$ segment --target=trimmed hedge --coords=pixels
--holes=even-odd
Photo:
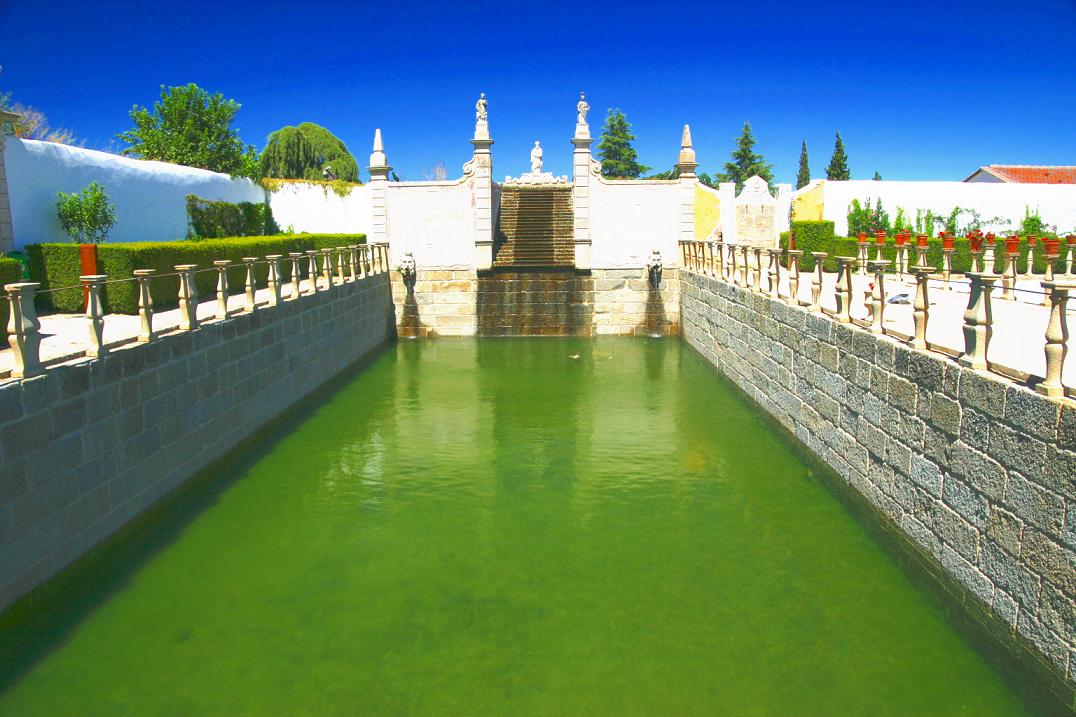
[[[0,287],[6,284],[19,282],[22,277],[22,264],[15,259],[0,257]],[[9,305],[7,300],[0,300],[0,339],[6,339],[7,335],[7,328],[9,317]]]
[[[791,225],[796,232],[797,248],[804,242],[828,241],[833,239],[835,235],[834,230],[834,222],[823,220],[814,220],[810,221],[793,221]]]
[[[800,263],[801,271],[814,271],[815,261],[812,252],[825,252],[829,255],[824,262],[824,270],[830,272],[837,271],[835,256],[858,256],[858,242],[856,238],[844,237],[834,237],[828,240],[813,238],[801,239],[801,234],[797,233],[797,249],[804,251]],[[963,273],[971,270],[970,244],[965,237],[956,237],[954,241],[954,251],[952,257],[952,272]],[[928,242],[927,263],[941,270],[943,263],[943,244],[941,238],[930,238]],[[1040,274],[1045,271],[1046,262],[1043,253],[1043,246],[1040,238],[1035,247],[1033,267]],[[1027,238],[1020,237],[1020,257],[1017,261],[1018,272],[1026,272]],[[894,262],[897,255],[895,241],[889,237],[883,248],[882,258]],[[1054,266],[1055,272],[1063,272],[1067,248],[1062,240],[1059,258]],[[914,249],[915,237],[910,242],[910,263],[914,264],[918,255]],[[780,234],[780,245],[782,249],[788,249],[788,231]],[[989,249],[984,242],[984,258],[994,258],[996,250]],[[869,259],[875,259],[875,244],[872,236],[870,242]],[[993,268],[996,273],[1002,273],[1004,269],[1001,261]],[[997,243],[1003,245],[1004,241],[1000,236]]]
[[[243,257],[282,254],[282,282],[290,279],[289,253],[364,243],[365,235],[302,234],[265,237],[237,237],[192,241],[98,244],[97,251],[99,272],[108,276],[109,281],[132,278],[134,269],[155,269],[158,275],[175,274],[174,265],[195,264],[200,269],[211,268],[214,260],[230,260],[237,263],[228,272],[230,293],[242,293],[245,280],[245,268],[241,261]],[[42,291],[55,287],[74,287],[53,293],[39,295],[36,304],[39,309],[75,313],[83,311],[81,289],[79,285],[80,264],[78,244],[31,244],[27,249],[32,280],[40,282]],[[137,282],[108,283],[102,293],[105,313],[137,314]],[[178,306],[178,280],[173,276],[151,279],[154,309],[166,309]],[[216,271],[196,273],[197,291],[201,297],[213,295],[216,289]],[[260,287],[265,285],[268,267],[263,264],[256,267],[256,278]],[[301,266],[305,276],[306,265],[304,261]]]
[[[256,236],[275,234],[279,231],[271,212],[268,202],[260,203],[245,202],[235,203],[205,199],[192,194],[186,197],[188,214],[194,236],[198,238],[218,238]]]

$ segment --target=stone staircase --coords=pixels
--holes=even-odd
[[[571,187],[519,186],[503,186],[501,191],[499,219],[495,243],[494,271],[536,268],[574,267],[573,219]]]

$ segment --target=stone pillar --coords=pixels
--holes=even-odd
[[[876,259],[867,263],[874,276],[874,280],[870,295],[870,315],[871,323],[870,332],[878,334],[884,333],[883,322],[886,297],[885,290],[885,271],[890,263],[883,259]]]
[[[44,368],[40,360],[40,345],[41,341],[40,322],[36,315],[33,296],[41,284],[34,282],[11,283],[4,286],[9,304],[8,341],[14,360],[11,376],[15,378],[28,378],[42,373]]]
[[[1045,348],[1046,368],[1044,380],[1034,387],[1037,392],[1046,396],[1057,398],[1064,396],[1065,390],[1062,380],[1063,367],[1067,356],[1069,334],[1066,307],[1070,291],[1076,290],[1076,281],[1052,282],[1041,282],[1042,287],[1048,292],[1051,303],[1049,322],[1045,334],[1046,341]]]
[[[244,305],[247,312],[254,312],[257,308],[256,293],[255,264],[257,257],[243,257],[242,259],[245,265],[245,301]]]
[[[216,290],[216,318],[221,321],[228,319],[228,309],[229,287],[228,283],[227,270],[231,262],[228,260],[216,260],[212,262],[217,268],[218,274],[218,278]]]
[[[789,260],[789,286],[788,303],[793,306],[799,306],[799,284],[800,272],[799,259],[802,254],[802,250],[792,250],[788,250]]]
[[[916,290],[913,308],[914,333],[909,345],[914,349],[925,350],[927,346],[926,333],[929,315],[928,279],[933,270],[930,266],[916,266],[911,270],[916,280]]]
[[[573,239],[575,247],[575,267],[581,269],[591,269],[590,195],[591,183],[591,147],[592,141],[589,126],[581,114],[577,120],[574,136],[571,141],[573,148],[573,181],[572,188],[573,210]]]
[[[281,262],[282,255],[266,255],[268,265],[267,284],[269,291],[268,306],[278,306],[281,302],[282,296],[280,279],[281,275]]]
[[[199,327],[197,312],[198,297],[193,272],[198,266],[194,264],[174,265],[174,267],[178,275],[178,303],[180,314],[180,329],[184,331],[196,331]]]
[[[0,131],[0,256],[13,250],[14,246],[13,226],[5,167],[4,166],[4,151],[5,135]],[[0,111],[0,125],[16,120],[19,116],[13,113]]]
[[[133,272],[138,284],[138,306],[140,322],[140,328],[137,340],[141,343],[148,343],[156,337],[153,327],[153,301],[149,281],[155,270],[149,269],[138,269]]]
[[[970,280],[970,289],[968,302],[964,317],[963,331],[965,348],[958,360],[960,365],[977,370],[987,370],[987,352],[992,333],[992,318],[991,293],[998,278],[995,274],[979,272],[969,272],[966,277]]]
[[[698,165],[695,152],[693,148],[689,125],[685,124],[682,131],[681,146],[676,165],[679,175],[679,207],[678,236],[680,240],[689,241],[695,239],[695,186],[697,182],[695,170]]]
[[[828,254],[824,252],[812,252],[815,262],[815,267],[812,275],[811,292],[811,302],[808,307],[809,311],[816,313],[822,313],[821,299],[821,295],[823,284],[824,260],[827,258]]]
[[[368,171],[370,175],[371,203],[371,212],[372,222],[367,241],[379,242],[388,240],[387,211],[388,178],[391,168],[388,164],[386,155],[383,149],[381,130],[376,128]]]
[[[492,267],[494,234],[493,229],[493,198],[492,157],[491,148],[495,141],[490,137],[484,93],[479,100],[480,109],[477,115],[474,136],[471,142],[473,146],[473,157],[465,168],[472,172],[472,181],[474,204],[475,248],[474,261],[476,270],[484,270]]]
[[[103,338],[104,327],[101,291],[107,276],[103,275],[84,275],[79,277],[86,293],[86,300],[85,315],[87,319],[89,344],[86,353],[87,357],[95,358],[105,355],[107,351]]]
[[[301,260],[304,255],[300,252],[290,252],[289,255],[291,262],[291,275],[290,279],[291,289],[291,299],[296,299],[300,296],[301,290],[300,286]]]
[[[838,267],[837,279],[835,288],[836,320],[842,323],[851,323],[852,281],[852,270],[857,263],[857,258],[838,256],[834,258]]]

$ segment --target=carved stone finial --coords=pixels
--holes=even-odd
[[[387,178],[388,174],[391,169],[387,162],[387,158],[383,148],[382,136],[380,128],[376,128],[373,143],[373,150],[370,156],[370,161],[368,169],[372,179],[377,178]]]
[[[577,105],[577,125],[587,125],[587,117],[590,107],[586,101],[584,92],[580,92],[580,99]]]
[[[692,143],[689,125],[685,123],[682,134],[681,147],[676,165],[681,177],[691,177],[695,176],[695,169],[698,165]]]

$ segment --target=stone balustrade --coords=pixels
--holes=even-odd
[[[282,286],[282,254],[263,257],[244,257],[243,313],[252,313],[262,308],[272,308],[284,301],[296,301],[307,295],[331,290],[336,286],[354,282],[369,275],[387,273],[390,265],[387,242],[306,251],[306,288],[302,288],[301,281],[304,253],[290,253],[290,279],[286,298]],[[229,307],[230,288],[227,271],[235,264],[227,260],[216,260],[210,268],[191,264],[176,265],[174,273],[160,274],[148,269],[135,269],[133,278],[110,281],[103,275],[80,276],[80,281],[86,296],[87,341],[84,355],[93,358],[102,356],[114,347],[104,341],[106,318],[103,312],[102,293],[108,284],[129,281],[138,283],[139,333],[128,342],[149,343],[162,336],[162,331],[154,329],[153,282],[171,281],[177,285],[179,320],[175,331],[196,332],[203,320],[198,317],[199,298],[195,275],[204,272],[216,272],[216,291],[205,300],[214,304],[213,322],[226,321],[237,312]],[[10,377],[28,378],[42,373],[51,362],[42,361],[40,324],[34,308],[34,297],[41,285],[32,281],[6,284],[1,299],[9,302],[8,341],[14,359]],[[256,277],[258,266],[267,266],[267,276],[264,287],[259,287]],[[268,296],[260,300],[258,294],[260,288],[268,289]],[[64,355],[60,361],[72,358]]]
[[[1076,276],[1072,276],[1074,243],[1068,243],[1065,275],[1055,275],[1054,264],[1062,256],[1059,242],[1041,242],[1047,264],[1045,273],[1029,275],[1040,281],[1042,301],[1036,300],[1050,312],[1044,339],[1045,370],[1040,376],[990,362],[987,355],[993,332],[992,299],[995,286],[1001,283],[1001,299],[1015,301],[1017,292],[1030,293],[1028,288],[1017,288],[1017,281],[1030,276],[1017,272],[1021,254],[1013,238],[1005,246],[973,242],[973,269],[960,279],[952,270],[952,250],[947,241],[940,269],[926,263],[926,243],[922,237],[916,247],[898,243],[896,261],[862,259],[868,255],[866,242],[861,238],[858,257],[832,256],[837,268],[837,279],[831,290],[835,309],[823,308],[824,264],[829,255],[814,251],[815,268],[810,277],[810,300],[800,298],[802,250],[768,249],[768,269],[763,268],[760,249],[718,241],[681,241],[681,254],[685,270],[728,281],[745,289],[877,334],[893,336],[912,348],[956,358],[963,366],[994,373],[1025,384],[1044,395],[1055,399],[1076,394],[1076,388],[1063,385],[1062,373],[1069,349],[1068,298],[1076,288]],[[956,355],[931,343],[926,336],[931,317],[930,282],[949,290],[957,283],[968,285],[968,302],[963,317],[964,348]],[[912,334],[905,334],[885,324],[886,293],[885,276],[913,281]],[[854,296],[853,278],[858,273],[873,280],[862,292],[866,318],[851,315]],[[1005,267],[1002,275],[979,269],[984,265],[991,269],[996,263]],[[1034,257],[1034,245],[1027,247],[1026,264],[1031,268]],[[781,276],[787,277],[787,293],[781,290]],[[910,261],[909,249],[917,252]]]

